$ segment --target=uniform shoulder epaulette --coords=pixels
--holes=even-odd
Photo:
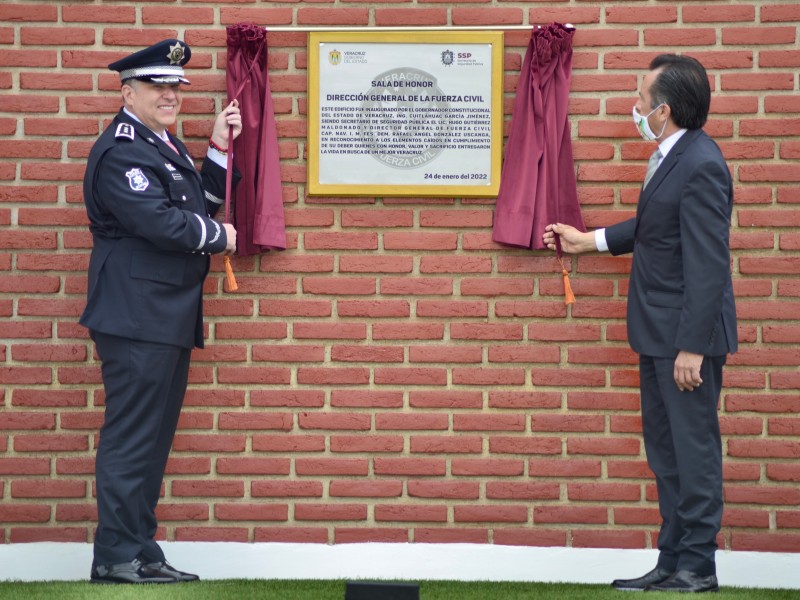
[[[131,124],[125,123],[119,123],[115,133],[115,139],[123,138],[127,138],[133,141],[135,133],[134,128]]]

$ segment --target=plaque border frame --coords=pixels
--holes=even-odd
[[[402,31],[382,32],[374,31],[310,32],[308,38],[308,76],[307,116],[308,128],[306,142],[308,179],[306,185],[306,193],[310,196],[418,197],[495,198],[499,192],[502,162],[504,115],[503,111],[504,35],[503,31],[448,31],[443,29],[430,31]],[[320,156],[320,109],[322,105],[320,95],[320,43],[342,43],[383,44],[439,44],[444,45],[467,44],[489,44],[491,48],[491,97],[490,102],[491,118],[490,181],[488,185],[478,180],[473,184],[458,183],[450,185],[413,183],[406,185],[402,184],[324,183],[319,182]]]

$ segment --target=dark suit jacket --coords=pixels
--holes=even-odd
[[[93,248],[90,261],[87,305],[79,321],[91,330],[127,338],[170,344],[187,348],[203,345],[202,286],[209,269],[209,254],[225,251],[226,231],[210,217],[216,212],[225,195],[225,169],[206,158],[201,173],[197,171],[184,145],[177,138],[169,137],[180,152],[180,157],[147,128],[121,111],[94,145],[89,157],[84,182],[84,198],[93,238]]]
[[[733,187],[730,174],[719,147],[701,130],[689,130],[679,140],[663,160],[647,187],[640,194],[636,217],[606,229],[606,240],[612,255],[633,252],[627,311],[627,334],[632,349],[640,354],[657,357],[674,357],[681,350],[708,356],[720,356],[737,351],[736,317],[730,267],[729,234],[733,200]]]

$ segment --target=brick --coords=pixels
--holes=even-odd
[[[21,411],[4,411],[3,419],[0,422],[0,430],[54,430],[56,426],[54,413],[25,412]]]
[[[605,8],[606,23],[612,24],[621,23],[639,24],[644,23],[673,23],[677,22],[678,12],[676,6],[650,6],[646,7],[624,6],[613,6]]]
[[[728,456],[735,457],[756,458],[754,457],[771,458],[790,458],[795,457],[800,449],[800,442],[777,440],[771,440],[765,439],[761,440],[731,439],[728,442]]]
[[[344,390],[332,390],[331,395],[331,406],[336,407],[365,407],[388,408],[399,408],[403,406],[403,396],[402,392],[384,391]]]
[[[207,521],[209,517],[209,505],[202,503],[188,503],[170,504],[162,501],[158,505],[156,512],[159,521]]]
[[[630,549],[647,548],[647,533],[642,531],[577,530],[573,531],[572,538],[573,547],[584,548],[613,548]]]
[[[11,402],[11,406],[32,407],[87,407],[87,402],[86,390],[48,390],[17,388],[12,391]]]
[[[292,481],[253,481],[250,490],[251,497],[264,497],[271,498],[275,497],[290,498],[318,498],[322,496],[323,492],[322,484],[320,482]]]
[[[14,435],[14,450],[18,452],[72,452],[87,451],[89,448],[88,436],[83,435],[59,434],[55,435]]]
[[[395,453],[402,452],[404,447],[404,442],[402,436],[360,435],[355,436],[331,436],[330,441],[330,448],[331,452],[344,452]]]
[[[540,482],[517,482],[494,481],[486,483],[486,497],[490,499],[513,500],[558,500],[560,493],[560,486],[558,483]]]
[[[453,458],[451,466],[451,471],[453,476],[493,476],[497,477],[518,476],[524,474],[524,461],[515,459],[496,459],[474,458]]]
[[[481,454],[483,447],[482,438],[477,436],[419,436],[415,435],[410,437],[410,453],[417,453],[448,454],[462,454],[466,453]]]
[[[538,527],[534,529],[520,529],[516,528],[510,529],[494,528],[493,533],[493,542],[500,545],[523,546],[542,546],[546,547],[561,546],[566,546],[566,532],[562,531],[545,529]]]
[[[222,475],[289,475],[290,471],[290,459],[247,457],[221,457],[216,460],[216,472]]]
[[[586,437],[582,439],[574,438],[567,439],[567,450],[568,454],[587,454],[592,455],[596,454],[611,455],[638,455],[641,450],[641,442],[637,439],[627,439],[617,438],[613,439],[591,438]]]
[[[450,346],[436,347],[422,346],[409,347],[409,362],[414,363],[478,363],[482,362],[482,352],[481,348]]]
[[[443,505],[397,505],[377,504],[374,509],[375,515],[375,520],[379,522],[439,522],[446,523],[448,520],[448,507]]]
[[[491,436],[489,443],[490,451],[494,454],[561,454],[562,450],[562,444],[560,439],[553,437],[531,437]]]
[[[488,531],[484,529],[464,528],[455,529],[433,528],[426,528],[415,528],[414,533],[414,541],[420,543],[488,543]]]
[[[399,323],[376,323],[372,325],[373,340],[411,340],[442,339],[444,336],[444,325],[440,323],[403,324]]]
[[[731,550],[750,551],[789,552],[798,552],[800,549],[800,537],[794,534],[762,533],[735,532],[731,534]]]
[[[415,231],[403,232],[388,231],[382,234],[383,246],[384,250],[456,250],[458,243],[458,235],[454,233],[447,233],[417,232]]]
[[[54,480],[41,480],[30,479],[26,480],[17,480],[11,482],[11,498],[85,498],[87,489],[86,482],[82,481]]]
[[[378,385],[437,385],[442,386],[447,385],[447,373],[445,369],[427,368],[374,368],[374,383]]]
[[[306,503],[302,504],[295,504],[294,509],[294,518],[298,521],[364,521],[367,517],[367,506],[363,504],[319,504]]]
[[[187,434],[177,433],[174,439],[173,451],[178,452],[241,452],[245,449],[246,443],[246,437],[242,435],[198,434]]]
[[[50,520],[51,510],[50,506],[29,504],[5,504],[0,507],[0,523],[43,523]]]
[[[369,470],[369,462],[364,459],[318,458],[299,458],[295,460],[295,471],[297,475],[311,475],[315,476],[326,475],[337,475],[364,476],[368,474]],[[385,459],[374,459],[377,460],[387,460]]]
[[[506,408],[510,409],[519,408],[527,408],[531,409],[538,408],[558,408],[561,404],[561,394],[556,392],[493,391],[489,393],[489,406],[492,408]]]
[[[570,500],[581,501],[626,502],[635,502],[642,499],[641,487],[637,484],[605,483],[569,483],[567,486],[567,495]]]
[[[239,498],[244,497],[244,485],[243,481],[227,480],[216,481],[215,480],[176,480],[171,483],[171,492],[173,497],[193,497],[206,498],[220,497],[231,498],[235,497]]]
[[[770,6],[770,5],[761,6],[761,18],[762,22],[797,21],[800,17],[800,7],[789,3]]]
[[[587,524],[608,524],[608,509],[604,507],[582,506],[561,507],[559,506],[534,506],[533,511],[533,520],[534,524],[545,523],[564,523]]]
[[[298,418],[298,424],[301,429],[345,430],[365,431],[370,429],[372,425],[372,420],[371,416],[367,414],[345,413],[324,413],[317,412],[313,413],[301,413]]]
[[[363,339],[366,334],[366,325],[358,323],[324,323],[296,323],[294,329],[294,337],[297,339]]]
[[[480,408],[483,404],[482,394],[478,392],[441,390],[443,391],[412,391],[409,392],[409,406],[413,408]]]
[[[85,543],[88,542],[86,528],[76,527],[72,528],[68,527],[26,527],[22,528],[11,528],[9,539],[11,543],[59,542]]]
[[[449,425],[449,419],[447,414],[405,414],[386,413],[375,415],[375,429],[380,430],[398,430],[402,431],[425,430],[446,430]]]
[[[248,542],[249,537],[247,528],[228,527],[176,527],[174,534],[175,541],[192,542],[237,542],[241,543]]]
[[[384,458],[383,457],[373,459],[373,470],[376,475],[394,475],[417,476],[443,476],[446,471],[446,465],[445,461],[440,459],[418,458]]]
[[[260,504],[247,503],[241,504],[232,504],[218,503],[214,505],[214,515],[217,520],[222,521],[274,521],[279,522],[288,520],[288,505]]]
[[[323,528],[305,527],[278,527],[260,528],[256,527],[254,530],[254,542],[261,542],[307,543],[328,543],[328,538],[327,529]]]
[[[325,450],[325,440],[324,436],[317,436],[306,434],[301,435],[253,435],[251,443],[254,451],[271,452],[320,452]]]
[[[395,300],[384,301],[374,300],[342,300],[337,303],[337,314],[341,317],[360,317],[371,318],[406,317],[410,316],[410,306],[407,301]]]

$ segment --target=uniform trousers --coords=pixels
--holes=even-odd
[[[163,552],[154,539],[157,531],[156,507],[160,496],[164,472],[176,429],[187,385],[191,349],[164,344],[124,338],[92,331],[91,334],[102,362],[102,377],[105,390],[105,416],[96,457],[96,489],[98,512],[98,524],[94,545],[94,565],[107,565],[128,562],[139,556],[145,563],[165,560]]]
[[[674,358],[640,356],[641,402],[643,435],[648,464],[655,475],[662,523],[658,538],[659,557],[658,566],[669,571],[688,570],[703,576],[715,574],[716,537],[721,527],[723,502],[721,439],[717,408],[722,385],[722,370],[726,357],[704,357],[701,369],[702,384],[692,391],[680,391],[674,380]]]

